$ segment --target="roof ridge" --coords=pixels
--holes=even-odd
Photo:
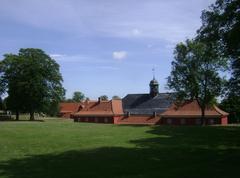
[[[213,105],[213,107],[217,113],[218,112],[220,114],[226,116],[224,115],[228,115],[230,114],[222,110],[218,107],[215,105]]]

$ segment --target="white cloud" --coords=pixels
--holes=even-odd
[[[89,64],[93,65],[92,64],[113,64],[115,63],[111,60],[113,59],[105,59],[90,55],[84,54],[66,55],[68,54],[50,54],[50,57],[54,58],[56,61],[66,63],[76,63]]]
[[[134,36],[138,36],[142,33],[141,32],[140,30],[136,28],[137,29],[133,29],[132,32]]]
[[[50,54],[50,57],[53,58],[61,58],[67,56],[63,54]]]
[[[127,52],[125,51],[114,51],[112,56],[113,56],[114,59],[121,60],[126,58],[127,56]]]
[[[180,0],[182,1],[174,0],[165,1],[153,0],[146,1],[144,0],[139,1],[135,0],[110,1],[106,0],[101,1],[95,0],[90,1],[86,0],[77,1],[71,0],[53,0],[49,1],[43,0],[17,0],[13,1],[5,0],[1,0],[0,13],[1,15],[19,22],[39,28],[47,29],[64,32],[76,36],[84,36],[88,35],[93,36],[106,36],[126,38],[132,38],[136,36],[143,38],[149,38],[160,39],[170,43],[174,43],[185,40],[188,37],[192,37],[201,24],[200,17],[201,11],[206,8],[216,0]]]

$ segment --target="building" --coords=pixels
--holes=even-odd
[[[87,100],[83,103],[80,106],[78,111],[74,113],[71,114],[71,118],[73,118],[75,122],[87,122],[104,123],[108,123],[117,124],[118,119],[124,115],[123,113],[122,106],[122,102],[121,100],[117,100],[105,101],[100,99],[102,98],[99,98],[98,101],[91,101]]]
[[[59,109],[60,111],[58,115],[60,116],[58,117],[69,118],[70,118],[70,116],[71,114],[76,112],[78,111],[81,104],[82,103],[60,103]]]
[[[162,124],[186,125],[200,125],[201,123],[201,119],[202,115],[201,113],[201,109],[197,101],[195,100],[193,101],[188,101],[179,106],[177,106],[174,104],[165,112],[161,115],[162,120]],[[227,119],[228,114],[220,109],[216,106],[214,104],[214,106],[206,108],[205,112],[206,120],[206,124],[210,125],[217,124],[225,125],[228,124],[228,117]]]
[[[149,86],[150,88],[150,92],[146,94],[129,94],[124,97],[122,101],[123,103],[124,116],[123,117],[119,122],[122,124],[138,124],[136,123],[143,124],[160,124],[161,120],[161,114],[163,113],[173,104],[174,100],[173,95],[170,93],[159,93],[159,85],[156,79],[154,77],[150,82]]]
[[[196,100],[192,101],[187,101],[178,107],[175,103],[174,94],[172,93],[159,93],[159,85],[156,79],[154,77],[149,84],[150,89],[149,93],[143,94],[128,94],[121,100],[102,101],[99,97],[98,101],[87,101],[80,103],[74,107],[69,105],[69,110],[67,109],[61,111],[64,116],[69,116],[74,119],[75,122],[92,122],[101,123],[124,124],[129,124],[164,125],[201,125],[201,108]],[[228,123],[227,116],[229,114],[221,110],[216,106],[206,108],[205,113],[205,117],[208,125],[217,124],[221,124],[223,125]],[[72,110],[70,111],[71,106]]]

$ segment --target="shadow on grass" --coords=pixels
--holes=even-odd
[[[26,119],[21,119],[17,120],[14,118],[10,118],[12,119],[6,119],[0,120],[0,122],[10,122],[8,121],[13,122],[44,122],[44,119],[36,119],[32,120]]]
[[[0,163],[0,177],[21,178],[42,178],[55,177],[59,178],[80,177],[158,177],[170,177],[174,178],[185,177],[193,178],[200,177],[224,177],[229,178],[238,176],[238,171],[240,160],[240,127],[163,127],[154,127],[148,132],[155,135],[155,137],[147,139],[131,140],[132,143],[136,144],[136,148],[106,147],[90,150],[73,150],[58,154],[32,155],[22,159],[15,159]]]

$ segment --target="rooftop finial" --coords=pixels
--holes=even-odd
[[[152,69],[153,75],[153,79],[155,79],[155,67],[154,65]]]

